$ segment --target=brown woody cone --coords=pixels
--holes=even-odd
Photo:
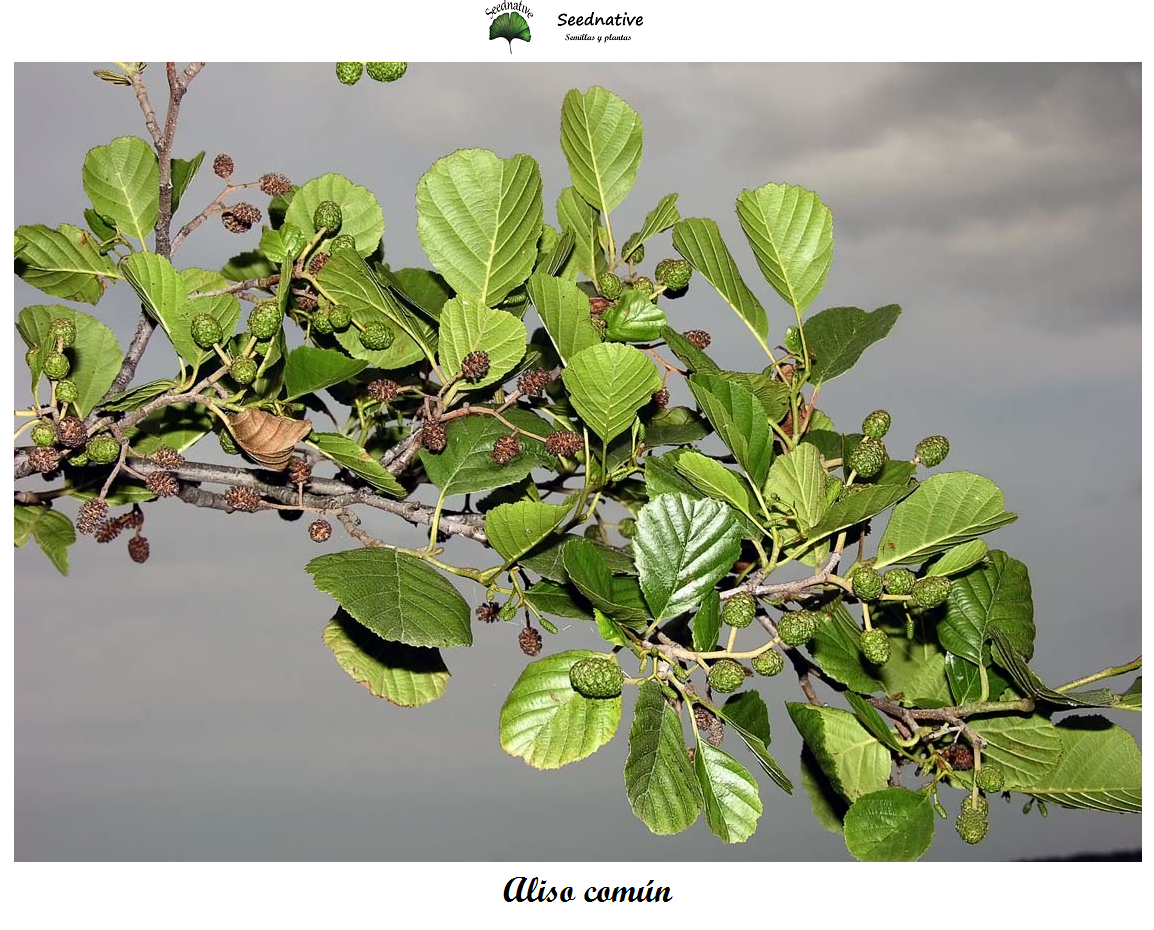
[[[177,478],[170,472],[165,470],[151,472],[145,479],[145,485],[152,493],[161,498],[177,495],[180,490],[180,484]]]
[[[491,455],[492,461],[498,465],[506,465],[513,461],[522,452],[522,445],[517,434],[508,434],[498,438],[494,443]]]
[[[106,502],[98,498],[87,500],[81,507],[77,515],[76,528],[81,534],[88,535],[94,532],[108,513],[108,508]]]
[[[85,445],[87,438],[87,430],[82,420],[75,416],[66,416],[56,423],[56,436],[60,444],[70,449],[75,449]]]
[[[476,614],[479,620],[486,623],[495,623],[499,618],[500,607],[496,602],[488,601],[478,606],[476,610]]]
[[[151,458],[153,462],[165,469],[174,469],[182,467],[186,461],[183,455],[169,447],[162,447],[152,454]]]
[[[259,178],[259,185],[262,192],[271,197],[287,194],[291,189],[291,182],[285,175],[278,173],[266,173]]]
[[[120,519],[113,518],[105,520],[97,526],[95,533],[96,542],[104,544],[111,541],[118,537],[124,528]]]
[[[373,399],[386,404],[390,403],[398,396],[400,387],[397,382],[389,379],[377,379],[370,383],[367,389],[369,396]]]
[[[253,512],[258,509],[260,502],[260,493],[253,488],[234,486],[228,489],[224,496],[226,502],[235,510],[246,512]]]
[[[150,547],[147,538],[137,535],[129,539],[127,546],[128,552],[133,561],[137,563],[143,563],[148,560],[150,553]]]
[[[703,350],[709,347],[711,343],[711,337],[709,333],[703,330],[695,330],[684,331],[683,335],[689,342],[698,348]]]
[[[323,519],[318,519],[311,523],[308,529],[310,538],[315,542],[322,543],[328,540],[332,534],[332,527],[330,523]]]
[[[974,759],[972,748],[964,743],[955,743],[942,750],[941,755],[955,771],[967,771],[973,769]]]
[[[217,155],[213,162],[213,171],[217,176],[227,180],[232,174],[235,168],[233,159],[227,154],[222,153]]]
[[[445,426],[438,420],[432,420],[425,423],[421,430],[419,437],[421,444],[432,453],[440,453],[445,449],[447,442],[447,435]]]
[[[666,409],[670,399],[670,392],[664,387],[653,393],[651,399],[653,404],[660,410]]]
[[[61,454],[55,447],[49,446],[31,448],[28,454],[28,462],[33,469],[42,473],[50,473],[59,467]]]
[[[534,368],[522,374],[518,381],[518,389],[524,396],[534,396],[542,394],[552,379],[550,372],[542,368]]]
[[[522,652],[528,656],[532,657],[537,655],[541,652],[542,646],[542,638],[540,633],[534,627],[526,626],[519,633],[518,641]]]
[[[466,381],[474,382],[482,380],[489,373],[490,361],[488,353],[478,350],[467,354],[461,362],[461,373]]]
[[[310,480],[312,473],[312,465],[305,459],[298,457],[293,457],[289,462],[286,470],[289,479],[293,484],[302,485],[306,483]]]
[[[319,253],[313,257],[309,264],[309,273],[315,277],[323,269],[330,259],[329,253]]]
[[[561,456],[572,456],[584,449],[584,441],[581,435],[575,432],[566,430],[560,430],[552,433],[546,438],[545,445],[547,451],[551,454]]]

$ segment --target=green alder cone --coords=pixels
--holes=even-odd
[[[625,287],[620,278],[614,273],[610,272],[606,272],[598,278],[598,288],[600,293],[605,297],[611,300],[616,300],[624,293]]]
[[[351,313],[346,306],[339,304],[334,304],[329,310],[329,321],[334,331],[342,331],[348,328],[352,320]]]
[[[867,415],[862,424],[862,432],[866,437],[879,440],[883,439],[890,429],[891,423],[891,417],[887,411],[878,409]]]
[[[374,322],[367,325],[360,335],[361,344],[368,350],[385,350],[391,346],[395,338],[395,333],[387,323]]]
[[[71,319],[59,317],[53,319],[49,325],[49,334],[51,339],[59,343],[66,348],[74,345],[77,333],[75,324]]]
[[[973,845],[980,843],[986,837],[988,830],[989,804],[986,798],[980,795],[976,799],[971,796],[965,797],[962,803],[960,812],[956,822],[956,829],[960,838],[967,843]]]
[[[191,321],[190,328],[190,333],[195,343],[202,349],[210,349],[222,339],[223,331],[220,323],[212,316],[208,314],[200,314]]]
[[[742,592],[735,595],[726,602],[723,609],[722,618],[724,622],[735,628],[746,628],[753,622],[757,608],[757,601],[750,593]]]
[[[919,442],[914,450],[918,460],[928,467],[935,467],[945,460],[949,452],[950,446],[948,439],[941,435],[927,437]]]
[[[883,581],[881,576],[874,568],[867,566],[863,566],[854,571],[852,578],[852,584],[853,592],[860,600],[869,602],[876,601],[883,592]]]
[[[333,239],[330,248],[330,252],[334,255],[338,250],[345,249],[349,249],[356,250],[356,242],[354,237],[346,234],[342,234]]]
[[[118,460],[120,452],[120,445],[112,436],[105,434],[100,434],[89,440],[86,447],[86,451],[91,461],[96,464],[110,464]]]
[[[218,440],[222,451],[229,455],[240,455],[240,450],[228,429],[222,429],[218,435]]]
[[[916,577],[912,572],[906,569],[899,568],[888,571],[883,577],[883,585],[886,592],[895,595],[908,595],[912,592]]]
[[[244,386],[253,383],[257,375],[258,367],[257,363],[251,358],[235,358],[230,369],[230,376],[235,383]]]
[[[42,420],[35,424],[30,431],[30,435],[33,443],[37,446],[46,447],[55,444],[56,434],[54,426],[49,422]]]
[[[64,378],[69,374],[70,368],[70,364],[68,359],[63,353],[57,352],[52,352],[45,358],[43,366],[44,373],[51,379],[57,381]]]
[[[669,290],[678,291],[687,287],[692,276],[692,267],[688,261],[669,258],[659,262],[655,269],[655,278],[658,283],[666,286]]]
[[[1004,770],[997,763],[984,762],[977,776],[978,787],[982,790],[989,793],[997,793],[1003,790],[1005,782]]]
[[[929,609],[939,606],[947,600],[950,587],[950,578],[943,576],[929,576],[915,580],[912,589],[912,595],[910,603],[916,608]]]
[[[369,78],[379,82],[392,82],[401,78],[407,72],[407,62],[369,62],[364,65]]]
[[[341,84],[352,85],[357,83],[360,79],[364,70],[363,63],[357,62],[341,62],[336,64],[336,75]]]
[[[630,265],[636,265],[640,264],[644,261],[645,253],[645,249],[644,245],[638,245],[633,251],[629,258]]]
[[[260,340],[269,339],[277,332],[281,325],[281,312],[274,301],[266,301],[255,306],[249,314],[248,325],[251,335]]]
[[[772,677],[778,675],[784,668],[785,660],[781,653],[775,649],[771,649],[751,659],[751,663],[755,672],[766,677]]]
[[[878,666],[884,665],[890,660],[891,650],[888,636],[883,629],[871,629],[863,633],[860,638],[860,646],[863,656],[872,664]]]
[[[736,691],[743,685],[745,678],[745,670],[739,663],[731,659],[720,659],[710,667],[707,677],[708,683],[711,689],[720,693],[730,693]]]
[[[343,214],[340,205],[333,201],[328,200],[320,202],[314,211],[313,218],[314,227],[318,230],[324,229],[334,232],[341,227],[343,220]]]
[[[624,681],[624,673],[616,662],[610,659],[598,657],[589,657],[577,661],[570,667],[570,681],[574,690],[586,697],[600,699],[617,697],[621,694]]]
[[[310,315],[310,324],[313,331],[325,335],[332,333],[333,329],[329,307],[319,307]]]
[[[875,476],[880,473],[888,459],[888,455],[885,445],[878,439],[867,437],[861,440],[848,455],[847,463],[859,476],[867,479]]]
[[[630,517],[622,519],[618,525],[618,532],[624,539],[632,539],[636,531],[636,520]]]
[[[812,611],[804,609],[785,614],[778,623],[778,634],[783,642],[791,646],[799,646],[805,644],[815,636],[819,627],[820,619],[819,615]]]
[[[647,298],[652,299],[656,291],[656,287],[654,283],[650,278],[642,276],[635,279],[632,285],[632,289],[640,293]]]

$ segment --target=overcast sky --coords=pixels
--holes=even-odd
[[[568,88],[603,84],[627,99],[643,117],[646,149],[636,187],[614,220],[628,232],[665,193],[679,191],[682,216],[714,216],[779,337],[790,315],[759,275],[733,214],[735,195],[773,179],[814,188],[833,210],[836,247],[830,278],[814,307],[900,303],[905,310],[891,338],[821,394],[821,406],[846,430],[879,405],[894,414],[889,448],[902,454],[927,433],[951,437],[950,469],[977,471],[997,481],[1020,520],[989,539],[1030,566],[1038,631],[1035,669],[1055,684],[1140,654],[1140,70],[1139,66],[476,65],[413,65],[399,84],[340,86],[328,65],[208,65],[183,105],[176,154],[230,152],[243,179],[281,170],[298,183],[333,170],[374,191],[384,208],[386,260],[396,267],[424,263],[415,234],[414,185],[433,160],[463,146],[534,155],[545,179],[547,220],[569,175],[558,145],[560,101]],[[541,774],[502,752],[497,741],[497,710],[524,663],[512,624],[478,627],[474,647],[445,653],[453,677],[445,697],[426,708],[404,711],[371,697],[339,668],[319,636],[334,606],[301,569],[316,554],[350,547],[338,533],[323,550],[271,513],[247,519],[165,502],[147,507],[148,565],[133,565],[120,542],[101,547],[85,537],[72,549],[72,574],[64,584],[34,545],[15,552],[15,853],[18,859],[588,859],[755,859],[845,859],[843,841],[816,826],[801,788],[790,798],[764,782],[765,816],[748,844],[726,848],[700,823],[680,838],[653,838],[629,810],[622,787],[629,709],[616,739],[587,762]],[[131,92],[96,81],[89,66],[15,66],[15,222],[83,223],[80,166],[87,148],[144,130]],[[1139,847],[1141,818],[1052,809],[1048,820],[997,803],[986,843],[966,848],[943,821],[929,858],[998,860]],[[763,366],[743,327],[700,280],[669,310],[675,326],[711,329],[717,357],[733,368]],[[785,675],[762,686],[773,718],[775,757],[796,777],[799,742],[782,705],[801,696]],[[259,236],[234,237],[210,223],[181,250],[180,265],[216,268]],[[138,309],[128,289],[116,288],[96,310],[128,344]],[[159,336],[147,352],[138,380],[172,375],[172,351]],[[421,533],[373,513],[367,529],[403,546],[419,543]],[[184,198],[185,219],[220,190],[207,164]],[[594,645],[589,630],[577,622],[545,643],[549,652]],[[54,301],[16,280],[15,308]],[[14,346],[16,400],[26,393],[22,343]],[[650,264],[672,251],[665,236],[648,247]],[[158,108],[162,70],[148,69]],[[1135,715],[1115,715],[1136,732]]]

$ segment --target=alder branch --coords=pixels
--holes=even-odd
[[[724,601],[742,592],[749,592],[756,596],[793,598],[803,594],[811,588],[819,587],[827,583],[840,561],[841,553],[835,552],[830,557],[824,567],[813,575],[800,580],[766,585],[757,584],[758,576],[748,583],[720,593],[720,598]]]
[[[199,213],[181,228],[173,240],[170,254],[174,254],[187,237],[202,225],[212,216],[225,210],[225,199],[235,193],[242,191],[259,187],[259,180],[240,184],[227,183],[224,189]],[[279,282],[279,274],[275,277]]]
[[[255,278],[237,282],[227,287],[216,290],[197,292],[189,295],[189,300],[196,299],[223,296],[238,293],[253,288],[270,288],[278,284],[281,276],[277,273],[263,278]]]

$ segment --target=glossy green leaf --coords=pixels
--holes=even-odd
[[[191,159],[171,158],[172,193],[171,198],[171,210],[174,215],[179,207],[181,199],[191,183],[200,167],[205,156],[205,152],[201,151]]]
[[[368,362],[351,358],[342,352],[305,346],[299,346],[290,353],[286,359],[284,375],[286,398],[290,400],[322,390],[330,386],[343,383],[366,367]]]
[[[950,549],[926,568],[925,574],[931,576],[946,576],[959,575],[985,560],[989,552],[988,544],[983,539],[976,539],[959,545]]]
[[[709,592],[705,595],[692,623],[693,647],[695,651],[704,652],[713,651],[717,646],[722,624],[721,619],[721,604],[718,592],[714,590]]]
[[[705,420],[694,411],[686,407],[672,407],[660,411],[644,422],[644,440],[648,447],[689,445],[707,436],[711,431]]]
[[[852,803],[871,792],[883,790],[887,785],[891,767],[890,752],[858,722],[853,714],[836,708],[791,702],[786,703],[791,718],[815,759],[836,790]]]
[[[680,716],[664,699],[659,684],[646,680],[640,687],[629,738],[629,751],[625,766],[626,793],[633,812],[656,835],[670,835],[682,832],[695,822],[703,806],[701,790],[693,768],[688,759]]]
[[[419,181],[417,189],[418,235],[428,257],[459,297],[468,298],[485,307],[494,307],[504,296],[527,279],[532,270],[543,217],[541,176],[535,160],[519,154],[504,160],[484,149],[462,149],[437,161]]]
[[[933,841],[935,816],[929,794],[895,787],[868,794],[856,800],[844,817],[844,831],[846,846],[856,860],[871,862],[913,862],[921,858],[928,850]]]
[[[363,685],[373,695],[401,707],[417,707],[430,703],[443,695],[450,676],[439,651],[431,648],[411,646],[382,639],[353,620],[341,610],[326,626],[323,633],[324,644],[333,652],[339,665],[355,680]]]
[[[718,375],[700,374],[691,375],[688,382],[702,410],[722,440],[730,449],[743,469],[758,488],[764,486],[772,461],[772,434],[760,401],[745,388]]]
[[[868,485],[834,502],[807,534],[807,539],[813,541],[866,521],[874,517],[909,496],[916,487],[915,483],[907,485],[890,484]],[[811,445],[803,442],[799,448]]]
[[[72,523],[68,517],[56,510],[47,510],[32,526],[32,534],[40,548],[60,573],[67,576],[69,568],[68,548],[76,541],[76,534]]]
[[[1009,673],[1016,690],[1039,701],[1065,708],[1098,708],[1115,706],[1115,697],[1107,687],[1077,691],[1059,691],[1047,686],[1041,677],[1029,667],[1026,660],[1018,653],[1013,639],[998,625],[993,625],[987,630],[993,642],[992,652],[994,660]]]
[[[651,342],[658,339],[667,322],[665,313],[651,300],[640,292],[635,290],[628,290],[613,305],[606,309],[602,317],[606,325],[605,336],[608,340],[623,342]]]
[[[180,308],[179,315],[190,325],[192,319],[199,315],[206,314],[211,316],[220,324],[225,342],[235,332],[241,316],[240,302],[234,294],[217,294],[213,296],[193,297],[197,294],[207,294],[226,288],[229,283],[223,275],[215,271],[197,268],[186,268],[180,272],[181,282],[190,298],[189,302]],[[213,354],[210,350],[202,350],[201,360]]]
[[[679,332],[666,325],[661,332],[661,336],[671,350],[690,372],[714,373],[720,371],[720,367],[702,350],[695,345]]]
[[[208,434],[218,423],[206,407],[198,404],[184,403],[170,405],[156,410],[124,434],[130,439],[133,455],[148,456],[164,446],[180,452],[188,448]]]
[[[869,694],[883,689],[882,682],[876,677],[878,669],[865,660],[860,651],[860,639],[861,631],[841,601],[824,606],[823,612],[828,618],[820,625],[816,635],[808,647],[814,659],[825,674],[855,691]]]
[[[915,492],[895,507],[878,546],[877,567],[921,562],[930,556],[981,536],[1016,520],[1016,514],[1005,511],[1003,492],[990,479],[968,472],[952,472],[933,475],[917,487]]]
[[[1041,800],[1069,807],[1120,813],[1141,813],[1142,774],[1141,753],[1133,736],[1128,731],[1099,717],[1066,719],[1055,728],[1061,740],[1062,753],[1058,764],[1049,768],[1030,786],[1023,786],[1021,790]]]
[[[557,459],[548,453],[542,442],[521,435],[522,453],[508,464],[499,465],[492,461],[493,442],[510,431],[498,419],[488,416],[469,416],[446,423],[447,445],[441,453],[434,453],[422,448],[420,457],[431,483],[449,495],[470,493],[513,484],[526,476],[536,467],[552,467]],[[518,427],[540,435],[547,435],[550,429],[547,423],[529,411],[509,410],[503,415]]]
[[[763,810],[756,781],[746,768],[722,750],[699,738],[694,759],[694,770],[701,790],[706,821],[711,831],[724,843],[743,843],[752,835]]]
[[[869,346],[886,337],[901,314],[901,308],[896,305],[888,305],[871,312],[851,307],[830,308],[815,315],[803,323],[807,348],[812,356],[810,379],[815,383],[827,382],[850,370]]]
[[[122,261],[121,268],[125,278],[135,291],[150,315],[160,323],[180,357],[194,366],[212,350],[204,350],[193,339],[190,329],[192,318],[188,312],[190,305],[187,289],[183,279],[167,258],[152,252],[137,252]],[[232,334],[223,333],[222,343]]]
[[[54,297],[96,304],[103,295],[105,288],[104,278],[120,278],[110,257],[100,254],[96,243],[89,234],[77,227],[65,224],[54,230],[47,226],[38,224],[18,227],[14,233],[23,246],[15,257],[15,273],[25,282]]]
[[[544,577],[560,583],[568,582],[568,574],[564,567],[564,548],[575,539],[583,539],[594,549],[611,574],[619,574],[636,575],[636,569],[631,556],[628,552],[571,533],[554,537],[535,549],[531,554],[524,557],[519,561],[522,566]]]
[[[952,581],[945,615],[937,626],[938,639],[945,649],[977,665],[985,663],[985,644],[989,639],[991,627],[996,626],[1012,643],[1017,653],[1027,660],[1033,655],[1033,642],[1036,631],[1029,573],[1025,564],[996,549],[984,565]]]
[[[561,116],[561,148],[567,160],[574,187],[584,200],[603,215],[607,215],[621,203],[633,186],[642,153],[642,125],[637,113],[621,98],[602,87],[594,86],[584,93],[575,89],[568,92],[563,100]]]
[[[903,701],[924,707],[946,706],[950,701],[950,693],[945,671],[945,655],[935,642],[923,638],[923,633],[919,630],[914,639],[908,639],[901,633],[890,633],[891,659],[876,672],[882,681],[886,692],[892,698],[903,695]]]
[[[661,377],[648,357],[638,349],[626,345],[605,343],[586,348],[572,356],[562,377],[573,404],[579,415],[602,440],[609,442],[630,427],[639,409],[649,401],[653,393],[662,387]]]
[[[82,170],[83,186],[97,212],[113,221],[120,231],[143,243],[155,226],[159,215],[159,166],[152,146],[139,137],[125,136],[114,139],[110,144],[91,149],[86,155]]]
[[[525,590],[525,596],[536,609],[544,613],[580,620],[593,620],[594,614],[587,606],[578,603],[568,587],[563,584],[549,580],[542,580]]]
[[[51,509],[45,504],[16,504],[14,508],[14,545],[18,548],[24,547],[32,536],[34,528]]]
[[[285,222],[294,224],[312,238],[316,231],[313,221],[314,212],[322,201],[336,202],[342,209],[342,223],[338,234],[353,236],[357,253],[365,257],[371,255],[380,244],[385,228],[382,211],[376,197],[366,188],[356,185],[344,176],[330,173],[313,179],[296,189],[285,215]]]
[[[785,793],[792,794],[793,784],[768,751],[770,740],[770,728],[767,708],[759,695],[753,691],[747,691],[729,698],[723,707],[717,709],[720,715],[751,751],[765,774]]]
[[[796,519],[796,529],[802,536],[808,536],[813,527],[819,524],[828,509],[826,490],[829,480],[821,464],[820,455],[816,447],[810,444],[800,443],[792,450],[774,457],[763,492],[769,508],[785,511]]]
[[[621,260],[628,262],[636,249],[654,236],[674,226],[681,219],[677,206],[678,194],[672,193],[663,197],[654,209],[648,213],[641,229],[637,232],[629,236],[621,250]]]
[[[983,761],[997,763],[1003,769],[1006,790],[1019,790],[1038,783],[1055,767],[1062,755],[1062,739],[1058,730],[1051,721],[1040,715],[1011,715],[977,718],[970,722],[972,729],[988,743],[982,750]]]
[[[640,586],[636,577],[613,575],[601,551],[592,543],[580,537],[575,537],[566,544],[563,557],[565,571],[569,582],[596,607],[619,621],[648,621],[650,614],[644,602]]]
[[[803,746],[800,764],[800,782],[810,802],[811,811],[819,825],[829,832],[840,835],[844,833],[843,820],[850,806],[831,785],[810,751]]]
[[[563,231],[572,231],[574,238],[573,254],[571,261],[592,281],[596,281],[608,266],[600,235],[603,231],[596,209],[588,204],[572,186],[562,191],[557,203],[558,222]]]
[[[361,478],[377,489],[398,497],[404,497],[407,492],[392,474],[355,441],[339,433],[319,432],[314,431],[308,437],[307,442],[327,458]]]
[[[489,356],[489,369],[485,376],[475,381],[462,379],[458,383],[459,388],[470,389],[482,388],[502,381],[520,360],[526,351],[527,334],[525,326],[518,318],[504,311],[490,309],[459,298],[453,298],[444,305],[440,318],[438,354],[445,377],[451,380],[461,372],[461,363],[471,352],[482,351]]]
[[[563,522],[572,509],[572,501],[558,506],[532,500],[500,505],[487,513],[485,520],[485,535],[490,545],[500,554],[507,564],[511,564],[545,539]]]
[[[567,362],[581,350],[600,344],[602,340],[591,321],[588,295],[571,282],[537,272],[528,279],[528,291],[534,306],[562,361]]]
[[[415,646],[443,647],[472,644],[471,608],[452,584],[430,565],[404,552],[378,548],[367,548],[334,553],[314,559],[306,565],[318,589],[332,595],[353,618],[383,639]]]
[[[727,505],[714,500],[694,500],[681,494],[662,494],[642,507],[638,515],[633,543],[641,587],[654,618],[661,619],[675,616],[697,605],[722,577],[730,572],[741,551],[741,530]]]
[[[613,738],[620,722],[622,698],[588,699],[572,689],[569,675],[571,666],[580,659],[601,655],[587,650],[571,650],[537,660],[526,666],[501,708],[499,725],[500,743],[504,751],[539,769],[555,769],[587,757]]]
[[[399,290],[405,299],[423,311],[426,315],[435,320],[439,318],[445,303],[454,295],[452,289],[440,274],[425,268],[402,268],[390,273],[390,286]]]
[[[723,241],[717,223],[710,219],[691,218],[683,220],[674,227],[673,244],[686,260],[712,285],[746,325],[762,346],[767,346],[769,327],[765,310],[744,281],[731,254]]]
[[[52,319],[65,317],[74,323],[77,333],[74,345],[64,351],[72,365],[68,376],[77,387],[78,395],[75,406],[81,417],[86,417],[108,390],[119,371],[123,356],[113,331],[94,317],[68,307],[59,305],[37,305],[27,307],[20,311],[15,325],[28,348],[39,347],[30,360],[33,385],[38,383],[43,369],[44,358],[55,349],[49,331]]]
[[[751,489],[744,479],[715,460],[707,457],[694,450],[687,450],[676,458],[676,469],[703,494],[718,500],[724,501],[752,519],[758,508]]]

